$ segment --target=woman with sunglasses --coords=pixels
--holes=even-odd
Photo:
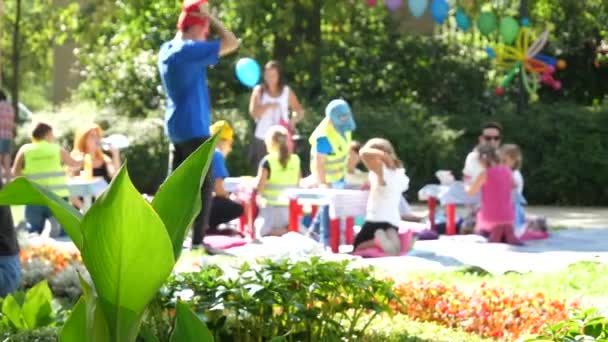
[[[479,145],[477,146],[488,145],[495,148],[499,148],[502,140],[502,126],[496,122],[487,122],[482,127],[482,133],[479,137]],[[466,185],[474,181],[477,177],[484,169],[479,160],[478,146],[474,150],[467,155],[463,172],[463,179]]]

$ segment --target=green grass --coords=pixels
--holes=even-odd
[[[397,315],[391,319],[390,317],[383,316],[373,323],[371,325],[366,332],[365,336],[361,341],[373,342],[377,341],[396,342],[470,342],[492,341],[478,336],[461,331],[444,327],[433,323],[428,323],[412,321],[407,315]]]
[[[550,273],[528,273],[524,274],[514,273],[509,273],[497,276],[489,274],[478,268],[469,268],[452,272],[428,273],[416,273],[426,279],[432,279],[439,280],[447,284],[468,287],[477,287],[483,283],[493,286],[530,293],[541,292],[550,298],[561,299],[577,299],[582,298],[592,303],[596,299],[606,302],[608,298],[608,264],[592,262],[578,262],[558,272]]]

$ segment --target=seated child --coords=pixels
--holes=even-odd
[[[354,241],[354,252],[378,246],[388,255],[399,255],[402,246],[398,232],[398,228],[401,220],[399,207],[403,192],[407,191],[409,184],[409,179],[405,174],[405,170],[401,162],[397,157],[390,142],[384,139],[374,138],[367,142],[360,152],[362,161],[370,172],[370,193],[367,205],[366,221]]]
[[[227,122],[223,121],[218,121],[210,127],[211,134],[215,134],[221,130],[218,142],[212,158],[212,163],[211,168],[215,179],[214,190],[209,221],[209,229],[206,235],[241,235],[241,233],[233,229],[219,229],[220,225],[228,223],[240,217],[243,213],[244,209],[242,205],[230,199],[230,194],[224,189],[224,181],[229,175],[226,165],[226,157],[232,152],[233,134],[233,130]]]
[[[265,139],[266,147],[269,153],[261,162],[257,176],[258,182],[257,189],[261,197],[260,202],[260,213],[256,223],[256,228],[260,236],[282,236],[288,232],[289,216],[288,201],[280,197],[282,193],[285,189],[297,187],[301,179],[300,158],[295,154],[290,152],[288,141],[288,132],[283,126],[274,126],[269,129]]]
[[[520,171],[522,164],[522,156],[520,148],[516,145],[512,144],[505,144],[500,148],[499,152],[501,160],[501,163],[505,165],[511,169],[513,173],[513,179],[515,183],[513,202],[515,214],[514,229],[516,236],[521,237],[524,232],[526,223],[525,214],[522,202],[523,196],[524,182],[523,177]]]
[[[501,164],[495,147],[486,145],[482,145],[478,148],[480,164],[485,168],[476,178],[467,191],[468,194],[472,196],[481,191],[481,203],[476,222],[476,231],[485,237],[491,242],[506,242],[513,245],[522,245],[523,243],[515,236],[513,225],[515,217],[513,202],[513,190],[515,186],[513,178],[512,171],[507,167]]]

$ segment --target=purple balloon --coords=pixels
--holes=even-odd
[[[402,0],[385,0],[385,4],[387,8],[391,11],[395,11],[399,9],[402,5]]]

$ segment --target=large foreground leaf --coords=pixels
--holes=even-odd
[[[52,192],[42,186],[23,177],[19,177],[12,182],[6,185],[0,192],[0,205],[34,205],[47,206],[52,212],[55,217],[61,224],[76,246],[80,250],[82,246],[82,235],[79,226],[82,219],[82,214],[67,202]]]
[[[178,302],[176,308],[176,318],[175,327],[170,339],[170,342],[188,342],[192,341],[205,342],[213,342],[214,338],[204,322],[185,304],[181,302]]]
[[[152,208],[137,191],[128,177],[125,164],[116,176],[111,186],[94,204],[84,217],[81,227],[83,238],[82,258],[93,280],[97,292],[98,302],[103,310],[109,328],[111,342],[134,341],[137,335],[144,310],[170,273],[175,263],[171,241],[162,221]]]
[[[173,244],[173,251],[175,259],[179,259],[182,249],[183,242],[189,227],[201,209],[200,189],[209,167],[218,135],[216,135],[207,141],[185,160],[162,185],[159,189],[153,200],[152,205],[164,223]]]
[[[111,341],[109,329],[105,318],[104,313],[99,305],[98,299],[91,285],[80,276],[80,283],[82,288],[83,294],[71,312],[70,316],[64,325],[60,334],[60,342],[104,342]]]

